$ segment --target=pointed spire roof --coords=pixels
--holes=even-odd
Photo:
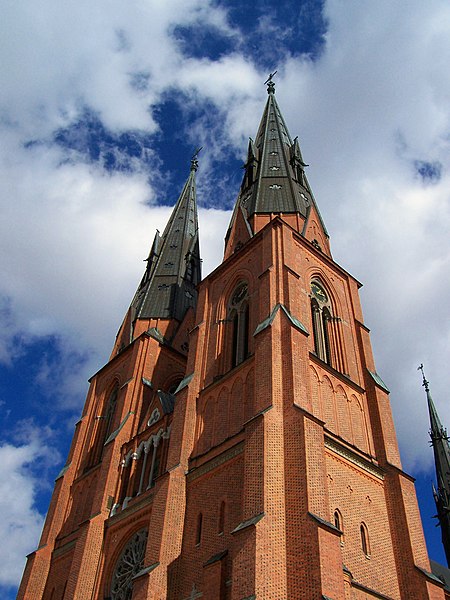
[[[196,199],[196,172],[198,168],[197,151],[191,161],[190,173],[162,235],[157,231],[148,257],[146,270],[131,305],[133,316],[132,320],[154,318],[174,319],[182,320],[187,309],[191,306],[195,306],[197,295],[196,287],[201,277],[201,263],[199,249],[197,204]]]
[[[313,205],[315,208],[326,236],[327,234],[325,226],[321,218],[305,174],[305,169],[308,165],[304,162],[297,137],[292,140],[275,96],[275,85],[272,80],[273,73],[267,81],[268,89],[268,98],[255,140],[250,138],[246,162],[244,166],[245,172],[235,210],[230,225],[229,234],[240,208],[249,221],[255,214],[297,213],[306,221]]]
[[[437,508],[439,523],[441,528],[442,540],[448,563],[450,566],[450,515],[449,511],[450,499],[450,449],[449,440],[446,429],[443,426],[438,414],[429,389],[429,383],[425,377],[422,363],[418,368],[422,372],[423,386],[426,392],[430,423],[430,435],[434,453],[437,483],[437,490],[433,485],[433,493]]]

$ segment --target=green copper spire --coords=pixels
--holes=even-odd
[[[198,168],[197,150],[191,161],[190,173],[176,204],[162,236],[157,231],[147,262],[147,267],[132,303],[133,321],[137,319],[160,318],[182,320],[188,308],[196,305],[197,294],[196,287],[201,278],[201,264],[199,248],[195,174]]]
[[[433,448],[435,462],[437,481],[437,490],[433,485],[433,493],[437,509],[437,516],[441,530],[441,534],[448,565],[450,566],[450,451],[449,440],[446,429],[442,425],[430,393],[429,384],[425,377],[422,363],[418,368],[422,372],[423,386],[426,392],[431,427],[430,430],[431,444]]]
[[[267,86],[268,98],[255,140],[250,138],[248,147],[247,158],[244,167],[245,171],[241,187],[226,239],[229,237],[238,213],[240,209],[250,224],[254,215],[279,213],[288,214],[299,214],[306,225],[312,207],[314,207],[325,235],[328,236],[326,229],[317,207],[304,170],[308,165],[304,162],[297,137],[292,140],[275,96],[275,85],[272,78],[275,73],[271,74],[266,82]]]

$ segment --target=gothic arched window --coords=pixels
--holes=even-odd
[[[105,420],[105,429],[103,439],[103,444],[106,442],[113,430],[114,419],[117,402],[118,394],[118,386],[115,387],[109,397],[106,409]]]
[[[197,520],[196,539],[195,541],[196,545],[200,545],[202,536],[203,520],[203,514],[200,512],[198,515]]]
[[[317,356],[326,363],[331,364],[331,359],[329,337],[329,324],[332,318],[331,305],[328,295],[322,286],[317,280],[311,281],[311,307],[313,331],[314,343],[314,351]]]
[[[225,512],[226,506],[225,501],[222,501],[220,505],[219,513],[218,526],[218,533],[221,534],[224,532],[225,518]]]
[[[232,330],[231,341],[231,368],[235,367],[246,359],[249,353],[249,314],[248,291],[248,284],[242,281],[235,289],[230,298],[227,321],[231,326]]]
[[[343,528],[343,522],[342,515],[339,510],[340,509],[336,509],[334,512],[334,524],[336,528],[340,530],[341,533],[340,537],[340,541],[342,545],[344,541]]]
[[[116,385],[108,397],[104,405],[103,414],[97,415],[96,420],[97,423],[94,435],[94,441],[91,450],[87,469],[99,463],[102,457],[104,445],[111,434],[113,430],[114,420],[116,409],[118,394],[118,385]]]
[[[134,576],[143,568],[148,534],[147,529],[141,529],[134,534],[125,546],[116,564],[112,577],[110,589],[110,596],[111,600],[129,600],[132,596],[132,581]]]
[[[368,531],[367,527],[365,523],[361,523],[360,527],[361,545],[364,554],[368,557],[370,556],[370,551],[369,538]]]

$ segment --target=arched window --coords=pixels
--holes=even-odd
[[[245,360],[249,354],[249,314],[248,291],[248,284],[242,281],[235,289],[231,296],[228,309],[228,316],[227,321],[232,329],[231,336],[231,368],[235,367]]]
[[[116,386],[110,395],[106,409],[105,420],[105,430],[103,440],[103,444],[104,444],[112,432],[113,430],[114,419],[117,402],[118,392],[118,386]]]
[[[195,543],[198,545],[201,543],[202,533],[203,520],[203,516],[201,512],[198,515],[197,520],[196,539]]]
[[[118,502],[121,503],[124,501],[127,496],[131,473],[132,460],[131,458],[132,454],[130,450],[130,453],[123,459],[121,467],[121,472],[120,485],[118,497]]]
[[[336,509],[334,512],[334,524],[337,529],[341,532],[340,539],[341,544],[343,544],[344,540],[343,529],[343,522],[342,515],[339,510],[340,509]]]
[[[360,527],[361,545],[362,550],[366,557],[370,557],[370,551],[369,538],[367,526],[366,527],[365,523],[361,523]]]
[[[105,442],[107,441],[113,430],[114,420],[116,409],[118,394],[118,385],[116,385],[107,399],[104,405],[103,414],[96,415],[96,422],[97,422],[94,435],[94,440],[91,449],[89,458],[87,462],[87,468],[94,466],[101,461]]]
[[[110,596],[111,600],[128,600],[132,597],[133,577],[143,568],[148,534],[147,529],[141,529],[133,535],[125,546],[116,563],[112,577],[110,588]]]
[[[311,307],[313,331],[314,343],[314,351],[317,356],[326,363],[331,364],[331,359],[329,337],[329,325],[332,317],[330,301],[327,294],[320,283],[315,280],[311,282]]]
[[[220,505],[219,513],[218,526],[218,532],[219,534],[223,534],[224,530],[225,520],[225,510],[226,506],[225,501],[222,501]]]

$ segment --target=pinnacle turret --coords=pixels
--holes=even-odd
[[[430,392],[429,383],[425,377],[423,365],[421,364],[418,368],[422,373],[423,386],[426,391],[430,422],[430,430],[431,444],[433,448],[435,463],[437,483],[437,490],[433,484],[433,493],[437,510],[437,516],[441,530],[442,540],[448,563],[450,567],[450,455],[450,449],[449,440],[446,429],[442,425]]]

